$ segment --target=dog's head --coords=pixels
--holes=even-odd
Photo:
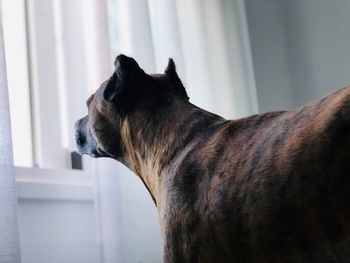
[[[102,84],[95,93],[91,95],[87,101],[88,111],[88,115],[76,122],[75,129],[75,139],[76,147],[81,154],[87,154],[93,157],[111,157],[118,160],[122,157],[125,146],[121,136],[122,123],[131,115],[135,115],[135,111],[142,117],[142,111],[156,115],[173,99],[188,100],[186,92],[176,72],[174,61],[170,59],[164,74],[148,75],[142,70],[134,59],[120,54],[115,61],[115,70],[111,77]]]

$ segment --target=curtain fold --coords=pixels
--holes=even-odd
[[[17,263],[21,262],[20,254],[19,237],[17,213],[17,201],[15,187],[12,146],[11,135],[10,117],[8,96],[6,72],[5,57],[2,24],[1,8],[0,11],[0,263]]]
[[[258,109],[257,104],[256,91],[252,64],[250,54],[250,45],[248,37],[248,31],[244,4],[244,0],[219,0],[215,1],[207,0],[194,0],[190,1],[182,0],[176,0],[176,8],[172,12],[177,12],[180,37],[181,43],[176,43],[182,47],[186,79],[185,80],[186,87],[192,102],[199,106],[229,119],[236,118],[256,113]],[[160,2],[160,0],[153,0],[152,2]]]
[[[156,72],[160,73],[163,72],[168,61],[169,57],[173,58],[176,64],[177,71],[182,80],[185,81],[185,70],[181,36],[180,32],[176,2],[173,0],[164,0],[160,1],[156,0],[148,0],[148,5],[150,21],[150,28],[151,28],[155,62],[156,62]]]
[[[157,72],[162,72],[167,62],[168,57],[173,57],[177,66],[177,70],[186,88],[192,102],[201,107],[230,119],[252,114],[258,111],[253,68],[251,61],[251,54],[245,10],[244,0],[220,0],[216,1],[206,0],[194,0],[190,1],[184,0],[148,0],[150,24],[152,34],[151,39]],[[135,7],[126,11],[128,17],[139,17],[135,13]],[[113,0],[119,2],[123,0]],[[133,55],[138,52],[133,51]]]

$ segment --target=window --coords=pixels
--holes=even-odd
[[[31,115],[29,84],[28,59],[26,33],[25,8],[24,2],[20,0],[14,0],[12,1],[3,1],[3,15],[4,39],[6,51],[6,62],[9,93],[10,100],[12,132],[14,152],[14,161],[16,165],[29,167],[34,166]]]
[[[74,151],[72,134],[75,121],[86,114],[85,100],[94,87],[88,87],[87,79],[86,54],[84,37],[85,23],[87,18],[84,14],[83,1],[37,0],[12,0],[3,2],[5,48],[9,90],[14,154],[14,162],[16,166],[56,169],[72,168],[72,152]],[[76,160],[81,157],[74,156]]]

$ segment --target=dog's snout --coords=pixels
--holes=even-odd
[[[85,145],[87,140],[86,135],[84,132],[84,123],[85,123],[87,118],[86,117],[79,120],[75,123],[74,132],[74,137],[77,148],[80,149]]]
[[[78,130],[77,132],[76,130],[75,137],[77,145],[81,147],[82,146],[86,143],[86,139],[85,135]]]

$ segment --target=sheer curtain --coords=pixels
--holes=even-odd
[[[234,118],[256,113],[258,108],[247,25],[244,0],[189,0],[108,0],[111,24],[112,50],[113,54],[125,53],[136,58],[148,73],[156,72],[162,73],[170,56],[175,60],[178,72],[186,87],[191,101],[199,106],[228,118]]]
[[[20,263],[20,254],[19,239],[17,215],[17,201],[16,197],[13,158],[11,136],[10,114],[9,111],[8,96],[6,72],[4,49],[3,39],[1,7],[0,5],[0,262],[13,263]]]

